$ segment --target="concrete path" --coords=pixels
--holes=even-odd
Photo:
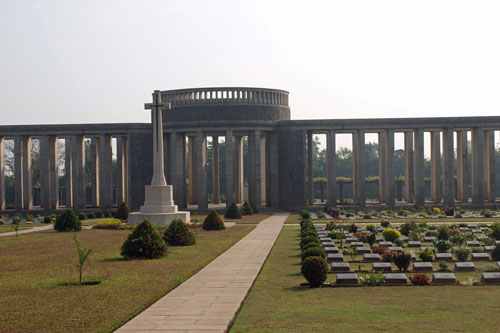
[[[263,220],[255,229],[233,246],[193,276],[120,328],[117,332],[142,332],[146,331],[179,332],[225,332],[235,317],[261,269],[289,213],[277,213]]]
[[[49,224],[45,226],[31,227],[33,228],[18,231],[18,235],[46,230],[53,229],[53,224]],[[0,237],[15,236],[17,232],[13,231],[12,232],[0,233]]]

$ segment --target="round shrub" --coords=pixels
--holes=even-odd
[[[500,261],[500,244],[497,244],[491,255],[493,259],[493,260]]]
[[[420,259],[425,262],[432,262],[434,259],[434,255],[432,251],[428,246],[425,250],[421,251],[420,250],[419,257]]]
[[[90,219],[94,219],[95,218],[95,214],[91,212],[89,213],[87,213],[87,218]]]
[[[360,282],[364,285],[369,286],[378,286],[382,285],[385,281],[385,276],[381,273],[370,273],[365,276],[360,278]]]
[[[85,220],[86,218],[86,217],[85,213],[80,213],[79,212],[78,217],[80,220]]]
[[[415,275],[409,278],[410,282],[414,285],[421,286],[429,285],[429,278],[427,275],[423,274],[415,274]]]
[[[308,229],[305,230],[305,231],[301,233],[301,239],[305,238],[306,237],[312,236],[317,237],[317,233],[315,231]]]
[[[233,201],[230,205],[225,213],[224,217],[230,219],[241,219],[242,217],[242,215],[235,202]]]
[[[443,253],[448,251],[451,247],[451,243],[445,240],[440,240],[435,242],[434,243],[435,247],[437,248],[438,252],[443,252]]]
[[[311,216],[309,211],[305,208],[303,208],[299,213],[302,219],[310,219]]]
[[[95,217],[98,218],[102,218],[103,215],[102,212],[99,211],[95,213]]]
[[[247,201],[245,201],[241,208],[241,214],[244,215],[253,215],[254,213],[254,212],[249,202]]]
[[[319,243],[319,238],[316,236],[309,236],[304,238],[300,241],[300,245],[301,249],[303,249],[305,245],[312,242]]]
[[[122,220],[128,220],[128,215],[130,212],[129,208],[126,202],[121,202],[121,203],[118,208],[116,214],[115,212],[114,218]]]
[[[491,237],[497,240],[500,240],[500,223],[494,223],[491,227],[490,237]]]
[[[407,271],[411,261],[411,257],[410,253],[406,253],[402,251],[397,253],[396,253],[393,258],[395,264],[398,268],[400,272]]]
[[[311,287],[318,287],[326,280],[328,272],[328,266],[327,262],[324,258],[317,256],[312,256],[305,259],[302,263],[301,268],[301,272],[306,279],[310,284]]]
[[[458,261],[466,261],[468,260],[471,253],[471,249],[469,247],[465,246],[461,246],[455,250],[455,254],[457,258]]]
[[[215,210],[212,210],[209,214],[205,219],[201,227],[205,230],[220,230],[225,229],[225,226],[223,221],[219,216]]]
[[[307,257],[314,256],[321,257],[324,259],[326,259],[326,254],[323,248],[321,247],[312,247],[303,251],[301,257],[303,262]]]
[[[72,209],[67,209],[61,214],[56,218],[56,221],[54,225],[54,229],[57,231],[80,231],[81,229],[81,221]]]
[[[440,226],[438,230],[438,234],[437,239],[440,240],[449,240],[450,235],[449,234],[449,228],[446,226]]]
[[[51,217],[49,216],[45,216],[43,220],[43,222],[47,224],[51,223]]]
[[[163,238],[167,244],[174,246],[184,246],[193,245],[197,242],[193,234],[189,229],[186,223],[185,223],[180,219],[174,219],[169,225],[163,234]]]
[[[146,219],[145,219],[134,229],[124,242],[121,248],[121,255],[128,259],[152,259],[164,257],[166,253],[166,245],[158,232],[152,224]]]
[[[383,231],[383,237],[386,241],[390,241],[392,242],[396,240],[397,238],[401,237],[401,233],[397,230],[392,228],[388,228]]]
[[[321,245],[318,240],[317,242],[312,242],[308,243],[303,246],[302,251],[306,251],[307,249],[317,247],[321,247]]]

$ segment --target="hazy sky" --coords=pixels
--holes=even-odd
[[[276,88],[289,90],[292,119],[333,118],[500,115],[500,1],[292,1],[184,0],[142,1],[0,0],[0,124],[146,122],[150,119],[142,104],[150,100],[152,90],[215,86],[250,86]]]

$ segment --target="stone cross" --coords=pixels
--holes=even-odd
[[[163,144],[162,111],[171,109],[170,103],[162,103],[161,98],[161,93],[159,90],[155,90],[153,94],[153,103],[145,103],[145,109],[151,110],[152,114],[153,140],[153,175],[151,185],[154,186],[167,186],[164,174],[164,155]]]

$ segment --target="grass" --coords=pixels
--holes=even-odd
[[[19,227],[19,231],[24,230],[31,229],[35,227],[41,227],[49,225],[50,224],[46,224],[42,223],[40,224],[21,224]],[[0,233],[15,232],[14,228],[13,230],[13,225],[0,225]]]
[[[231,332],[314,332],[318,331],[339,332],[364,332],[383,331],[400,332],[433,331],[489,332],[498,331],[498,321],[497,316],[500,310],[500,286],[462,286],[394,287],[324,288],[311,289],[298,286],[305,281],[300,272],[300,251],[298,245],[298,227],[284,227],[272,251],[234,323]]]
[[[241,225],[229,228],[222,231],[197,231],[197,245],[187,247],[168,247],[168,255],[164,259],[124,261],[119,254],[121,245],[130,231],[110,230],[83,230],[77,234],[83,248],[94,249],[90,258],[90,265],[85,267],[83,278],[86,281],[102,280],[101,284],[81,286],[70,285],[78,279],[77,260],[77,252],[72,237],[72,233],[58,233],[52,230],[22,235],[16,241],[14,237],[0,238],[0,306],[1,312],[0,331],[60,331],[83,332],[110,332],[122,325],[196,272],[248,233],[254,227]]]
[[[226,222],[234,222],[238,224],[258,224],[263,220],[268,217],[272,215],[273,214],[257,213],[256,214],[250,215],[244,215],[243,214],[242,219],[228,219],[224,218],[225,223]],[[202,223],[208,214],[198,215],[200,214],[191,214],[191,219],[195,218],[199,220],[200,223]],[[220,214],[221,218],[224,216]]]

